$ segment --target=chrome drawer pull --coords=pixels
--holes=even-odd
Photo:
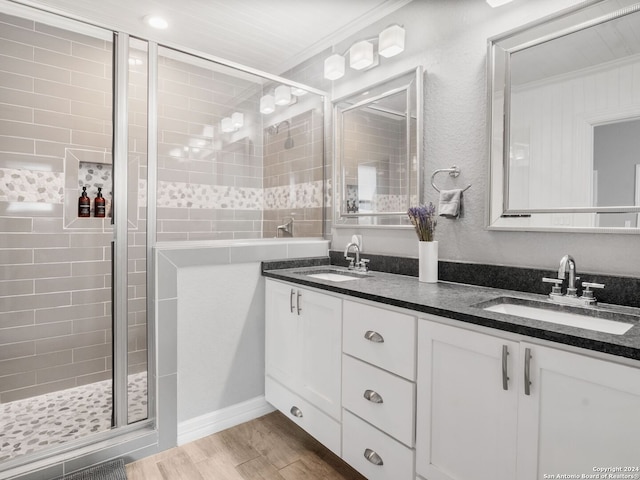
[[[290,312],[293,313],[294,311],[294,307],[293,298],[295,294],[295,290],[293,289],[291,289],[290,294]]]
[[[298,291],[296,299],[296,302],[297,314],[300,315],[302,310],[300,303],[300,298],[302,294]]]
[[[532,357],[530,348],[525,348],[524,371],[524,391],[525,395],[530,395],[530,388],[531,384],[530,375],[530,362]]]
[[[363,395],[365,399],[373,403],[377,403],[379,404],[383,403],[383,398],[376,392],[372,390],[368,389],[364,392],[364,394]]]
[[[507,368],[507,357],[509,354],[507,345],[503,345],[502,350],[502,382],[503,390],[508,390],[508,380],[509,380]]]
[[[384,338],[379,333],[370,330],[365,333],[364,338],[375,343],[382,343],[384,342]]]
[[[302,412],[298,407],[294,406],[292,406],[290,410],[291,414],[299,418],[301,418],[303,417],[303,413]]]
[[[364,450],[364,457],[370,462],[375,465],[379,466],[383,465],[383,461],[381,457],[374,451],[368,448]]]

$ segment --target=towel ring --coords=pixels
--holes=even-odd
[[[438,173],[445,172],[449,173],[450,176],[456,178],[460,173],[460,168],[454,165],[450,168],[444,169],[438,169],[434,171],[431,177],[431,184],[436,191],[438,192],[442,191],[434,184],[434,178]],[[470,184],[461,191],[463,192],[470,188],[472,184]]]

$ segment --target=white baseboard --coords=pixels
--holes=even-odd
[[[182,422],[178,424],[178,446],[218,432],[262,416],[275,410],[275,408],[266,401],[264,396],[260,396],[249,400]]]

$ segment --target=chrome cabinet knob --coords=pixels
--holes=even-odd
[[[365,399],[373,403],[377,403],[379,404],[383,403],[383,398],[376,392],[372,390],[368,389],[364,392],[363,396]]]
[[[364,338],[375,343],[383,343],[384,339],[382,335],[381,335],[377,332],[369,330],[365,333]]]
[[[368,448],[364,450],[364,457],[371,463],[378,466],[382,466],[383,465],[383,461],[381,457],[374,451]]]

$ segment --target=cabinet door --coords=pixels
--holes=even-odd
[[[295,306],[297,291],[294,287],[267,279],[266,283],[265,334],[265,354],[266,374],[279,381],[284,385],[295,390],[298,385],[297,380],[300,376],[301,336],[301,324]]]
[[[518,373],[516,369],[519,348],[517,343],[491,336],[427,321],[420,320],[418,330],[418,383],[416,449],[417,473],[431,480],[514,480],[516,471],[517,405]],[[506,359],[507,390],[503,384],[503,351]]]
[[[522,343],[520,352],[523,371],[526,357],[530,355],[529,364],[530,379],[529,392],[525,392],[524,380],[520,386],[518,452],[518,478],[524,480],[540,479],[546,474],[594,474],[594,467],[640,467],[640,369],[550,348]],[[634,475],[640,472],[621,472]]]
[[[336,419],[340,419],[341,401],[341,344],[342,332],[341,321],[342,313],[341,309],[342,301],[338,298],[299,288],[299,301],[301,328],[300,387],[299,394],[311,403]]]

